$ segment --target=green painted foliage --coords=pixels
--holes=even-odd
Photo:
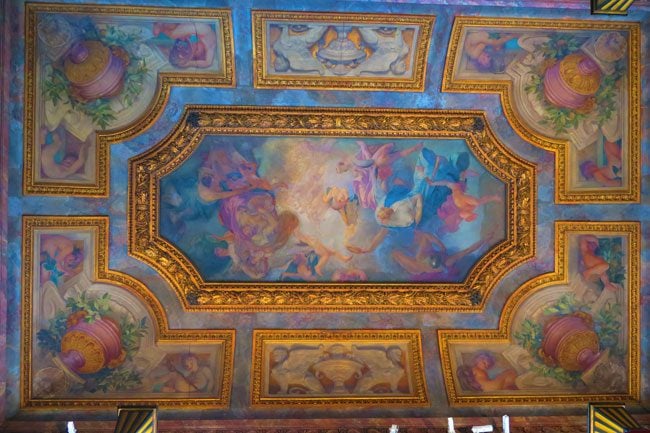
[[[570,54],[578,52],[585,40],[570,34],[562,33],[552,33],[547,41],[538,47],[545,59],[544,66],[535,71],[529,81],[524,88],[526,93],[535,95],[536,99],[544,106],[545,112],[544,119],[539,123],[551,126],[557,134],[566,134],[569,130],[578,128],[580,123],[587,118],[591,111],[585,111],[553,106],[544,98],[544,76],[546,68]],[[609,120],[619,110],[618,103],[618,95],[621,79],[624,75],[626,63],[625,59],[621,59],[614,64],[614,72],[610,74],[604,74],[600,85],[594,96],[593,107],[599,127]]]
[[[558,367],[547,366],[539,353],[544,338],[543,331],[543,324],[524,318],[519,330],[513,334],[516,342],[529,352],[537,362],[531,366],[531,371],[543,376],[552,378],[560,382],[574,386],[578,384],[581,372],[570,372]],[[626,348],[621,344],[620,338],[622,334],[622,309],[619,303],[605,305],[593,318],[595,331],[599,338],[601,350],[609,348],[612,355],[620,357],[624,356]],[[579,312],[586,312],[590,309],[588,305],[578,300],[573,293],[567,293],[559,298],[552,304],[543,309],[544,321],[557,317],[569,315]]]
[[[68,329],[68,321],[71,315],[82,313],[82,320],[92,323],[105,317],[118,319],[121,332],[121,344],[126,356],[126,361],[132,360],[139,349],[141,340],[148,333],[148,326],[146,316],[134,323],[129,317],[117,315],[111,308],[111,298],[109,292],[94,298],[88,297],[84,292],[77,297],[70,297],[66,299],[66,310],[57,311],[54,317],[50,319],[47,328],[39,330],[37,334],[38,346],[55,356],[61,351],[61,342]],[[96,373],[82,375],[85,381],[83,384],[74,384],[71,392],[104,392],[133,389],[141,384],[141,375],[122,364],[114,368],[105,367]]]
[[[145,60],[137,55],[137,47],[141,40],[141,35],[134,33],[127,33],[114,26],[108,26],[100,31],[89,19],[82,23],[83,39],[88,40],[98,40],[109,47],[118,47],[125,50],[129,58],[129,64],[124,75],[124,84],[122,92],[116,97],[127,107],[132,105],[143,90],[146,77],[151,73],[146,64]],[[111,104],[113,98],[100,98],[90,101],[81,100],[75,95],[71,84],[63,72],[63,65],[62,60],[46,67],[42,91],[44,98],[57,106],[64,103],[69,103],[73,109],[86,115],[92,119],[93,123],[103,130],[107,129],[116,119],[116,114]]]

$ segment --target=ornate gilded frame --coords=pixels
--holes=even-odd
[[[475,93],[498,93],[507,120],[519,136],[532,144],[555,154],[555,202],[564,204],[579,203],[610,203],[639,202],[641,191],[641,157],[640,153],[641,129],[641,73],[640,28],[639,23],[610,21],[561,20],[535,19],[466,17],[458,16],[454,20],[442,81],[442,92]],[[629,32],[628,47],[628,137],[627,165],[629,169],[629,181],[621,190],[593,190],[589,191],[571,190],[568,184],[567,166],[571,147],[566,140],[548,137],[536,132],[522,120],[515,107],[511,80],[487,79],[475,80],[455,78],[458,61],[461,37],[467,27],[485,27],[488,26],[507,28],[546,29],[557,30],[617,30]]]
[[[20,408],[32,409],[63,408],[85,408],[112,407],[126,403],[150,403],[154,401],[158,406],[180,408],[225,408],[229,406],[233,372],[235,336],[235,330],[171,329],[163,306],[144,284],[127,274],[108,269],[109,233],[109,217],[75,216],[23,216],[23,269],[22,282],[23,292],[22,303],[21,387]],[[61,398],[39,399],[32,398],[32,374],[31,367],[33,334],[32,317],[35,308],[32,304],[33,292],[36,288],[33,280],[35,276],[34,271],[38,264],[34,262],[34,237],[36,230],[59,229],[63,231],[92,230],[96,249],[94,260],[94,283],[107,283],[126,289],[140,299],[146,307],[154,322],[153,327],[157,341],[161,343],[182,344],[221,343],[223,348],[221,395],[217,398],[198,398],[189,396],[184,398],[132,398],[80,399]]]
[[[172,8],[81,4],[27,3],[25,9],[25,42],[24,145],[23,194],[28,195],[80,196],[104,198],[109,196],[110,145],[122,141],[130,139],[146,131],[159,118],[167,103],[172,86],[211,87],[235,87],[235,70],[232,22],[229,9]],[[222,29],[223,53],[222,60],[224,67],[223,74],[203,73],[158,72],[157,87],[154,96],[147,109],[140,117],[121,129],[96,132],[95,184],[43,182],[37,182],[36,171],[41,169],[35,156],[35,110],[37,94],[36,83],[36,25],[38,13],[58,13],[77,14],[141,16],[192,18],[211,18],[219,21]]]
[[[298,310],[329,311],[481,311],[492,289],[504,274],[533,257],[535,249],[536,193],[534,166],[512,153],[500,143],[488,124],[484,113],[479,111],[435,111],[380,109],[332,109],[297,107],[187,106],[185,113],[175,130],[156,146],[148,151],[131,159],[129,165],[129,194],[128,234],[129,254],[153,267],[173,287],[186,309],[216,311],[293,311]],[[205,135],[262,135],[403,138],[451,138],[464,139],[475,156],[484,167],[505,184],[507,209],[506,239],[495,246],[476,263],[463,283],[421,284],[406,284],[264,283],[259,282],[243,283],[209,282],[204,280],[192,263],[173,245],[159,235],[158,223],[160,179],[190,157]]]
[[[638,400],[640,395],[640,312],[638,308],[640,297],[640,271],[641,237],[639,222],[610,221],[596,222],[574,221],[555,221],[555,242],[556,248],[555,271],[541,275],[525,283],[510,296],[503,307],[498,329],[494,330],[438,330],[438,340],[444,380],[450,406],[507,405],[552,404],[583,404],[590,401],[607,401]],[[499,395],[461,396],[456,389],[454,381],[450,346],[456,343],[474,344],[478,346],[493,343],[507,343],[511,341],[513,321],[519,308],[529,298],[536,293],[550,286],[569,283],[568,237],[570,233],[583,234],[621,235],[627,237],[629,251],[627,258],[629,286],[627,311],[628,319],[627,327],[629,331],[627,364],[628,380],[628,391],[623,394],[558,394],[551,393],[527,395],[510,393]]]
[[[254,84],[256,88],[278,89],[295,88],[334,90],[361,90],[418,91],[424,91],[428,54],[435,16],[391,14],[316,13],[258,10],[252,10]],[[383,79],[370,77],[325,77],[309,75],[272,75],[268,73],[266,65],[266,33],[265,26],[268,21],[303,21],[329,23],[387,24],[412,25],[419,26],[420,30],[417,40],[414,44],[416,51],[412,68],[413,72],[413,78],[387,78]]]
[[[251,378],[251,405],[261,407],[278,406],[285,407],[298,406],[302,407],[309,406],[315,407],[332,406],[368,406],[377,404],[395,406],[428,406],[429,401],[424,371],[420,330],[253,330],[253,354]],[[406,356],[413,391],[411,395],[400,396],[377,394],[373,396],[313,396],[306,394],[302,397],[292,394],[288,395],[284,394],[274,397],[264,396],[263,385],[269,380],[264,375],[265,371],[264,364],[268,360],[265,355],[265,345],[277,343],[301,347],[333,345],[348,343],[379,347],[389,347],[398,343],[406,344],[409,350]]]

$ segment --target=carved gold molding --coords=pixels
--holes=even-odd
[[[319,13],[254,10],[252,14],[253,30],[253,47],[254,87],[271,89],[304,88],[331,90],[378,90],[401,91],[424,91],[428,53],[435,17],[430,15],[335,13]],[[270,74],[267,69],[267,39],[266,26],[268,22],[315,22],[325,25],[347,24],[376,25],[413,25],[419,29],[417,40],[412,43],[415,50],[411,67],[412,77],[403,78],[362,76],[323,76],[306,74]]]
[[[253,406],[303,407],[388,405],[393,406],[425,406],[429,404],[423,364],[420,330],[358,330],[254,330],[253,339],[253,355],[251,381]],[[313,368],[315,372],[314,380],[322,374],[325,381],[333,380],[327,373],[338,377],[341,394],[321,392],[298,394],[288,392],[270,396],[268,389],[273,365],[286,372],[284,364],[272,359],[273,349],[279,347],[286,355],[286,360],[297,370]],[[353,379],[362,379],[366,369],[378,376],[382,375],[381,367],[374,371],[372,364],[377,363],[390,371],[389,361],[393,362],[407,377],[409,393],[394,392],[385,394],[354,390],[350,386],[344,390],[342,384],[346,372],[354,371],[354,366],[360,367]],[[316,361],[303,355],[298,355],[296,360],[290,359],[292,350],[307,352],[306,348],[321,354]],[[400,349],[400,360],[392,360],[388,351],[394,348]],[[363,349],[372,349],[372,355],[364,363]],[[386,376],[373,381],[384,384],[388,380]],[[318,364],[328,364],[321,371]],[[353,364],[349,371],[345,367]],[[310,364],[305,367],[300,362]]]
[[[217,311],[290,311],[294,310],[349,311],[480,311],[491,290],[504,274],[533,256],[535,249],[536,193],[534,166],[515,155],[499,142],[489,126],[482,111],[431,111],[376,109],[321,109],[302,107],[189,106],[176,129],[154,148],[129,160],[129,254],[154,267],[176,292],[186,309]],[[236,135],[422,138],[463,138],[478,161],[506,186],[506,239],[493,247],[476,263],[463,283],[353,284],[313,283],[241,283],[206,281],[183,253],[159,235],[159,213],[160,179],[189,158],[205,135]]]
[[[130,403],[150,403],[154,401],[158,406],[180,408],[224,408],[229,406],[233,369],[235,330],[170,329],[164,309],[160,302],[143,283],[126,274],[108,269],[109,233],[109,217],[33,216],[23,216],[23,271],[22,280],[23,292],[22,305],[21,388],[21,408],[57,408],[114,407],[119,404]],[[114,285],[127,290],[143,302],[154,322],[155,342],[171,344],[199,345],[203,343],[218,343],[222,345],[223,357],[220,389],[221,393],[218,397],[200,398],[190,396],[179,398],[125,397],[100,399],[32,398],[32,371],[31,362],[34,330],[32,324],[33,315],[36,308],[32,303],[33,294],[39,285],[34,283],[35,271],[39,264],[34,262],[34,236],[37,230],[84,231],[92,231],[95,247],[92,283],[102,283]]]
[[[23,150],[24,154],[23,191],[24,195],[37,195],[103,197],[109,196],[110,145],[122,141],[130,139],[148,130],[150,126],[158,120],[168,100],[171,88],[175,86],[206,87],[235,87],[235,76],[233,34],[230,11],[225,9],[174,8],[77,4],[27,3],[25,10],[25,76],[24,135]],[[38,39],[36,34],[37,16],[42,13],[116,16],[140,16],[186,18],[209,18],[219,22],[221,29],[220,37],[223,42],[222,58],[223,70],[222,74],[191,72],[158,72],[157,87],[153,98],[145,112],[131,123],[117,130],[96,131],[95,181],[91,183],[58,182],[48,182],[38,181],[37,176],[40,166],[36,153],[36,118],[35,113],[36,101],[40,96],[36,87],[37,59],[36,43]]]
[[[577,404],[593,401],[607,401],[638,400],[640,395],[640,312],[638,307],[640,300],[640,224],[636,222],[613,222],[555,221],[555,242],[556,248],[555,271],[541,275],[525,283],[510,296],[503,307],[498,329],[494,330],[438,330],[438,340],[444,378],[450,406],[503,405],[546,404]],[[628,337],[627,369],[627,392],[606,394],[581,394],[574,392],[561,393],[545,391],[537,394],[526,394],[515,391],[487,392],[483,395],[460,395],[456,387],[452,360],[451,347],[457,344],[470,344],[477,348],[491,344],[509,344],[513,337],[512,330],[514,319],[520,307],[535,294],[553,286],[569,283],[569,272],[568,239],[571,234],[580,235],[584,234],[622,236],[626,238],[627,244],[626,276],[627,300],[626,308]]]
[[[565,20],[464,17],[455,17],[444,69],[442,84],[442,92],[478,93],[499,93],[506,119],[521,138],[555,154],[555,202],[560,203],[616,203],[640,201],[641,159],[640,151],[641,127],[640,35],[640,23],[607,21]],[[604,30],[628,32],[628,42],[627,108],[627,134],[624,138],[627,142],[627,149],[623,153],[628,169],[628,181],[620,188],[597,188],[571,189],[568,183],[569,164],[572,146],[567,140],[549,137],[539,133],[523,121],[515,106],[511,79],[463,79],[456,78],[461,38],[465,30],[472,27],[494,27],[512,29],[529,29],[572,31]]]

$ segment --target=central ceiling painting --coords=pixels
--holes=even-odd
[[[174,171],[161,179],[160,235],[175,245],[195,264],[206,281],[395,281],[460,282],[476,260],[479,250],[485,250],[504,238],[505,185],[478,164],[463,140],[403,140],[310,138],[276,137],[226,137],[206,136],[193,154]]]
[[[512,155],[494,138],[481,115],[468,112],[417,112],[400,111],[373,113],[361,110],[295,110],[278,108],[192,107],[174,133],[150,151],[131,160],[132,179],[130,241],[131,253],[159,269],[187,304],[215,308],[285,308],[298,305],[312,308],[351,309],[365,305],[387,309],[476,308],[498,280],[500,275],[532,254],[532,172],[530,164]]]

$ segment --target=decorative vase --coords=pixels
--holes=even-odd
[[[362,49],[357,47],[348,37],[351,28],[347,26],[336,26],[337,38],[332,40],[325,48],[320,49],[317,53],[317,57],[336,75],[344,75],[354,68],[366,58],[366,52]]]
[[[75,43],[70,50],[64,63],[64,72],[71,84],[73,93],[81,100],[90,101],[101,98],[115,96],[122,91],[126,69],[129,60],[128,55],[123,49],[118,47],[111,49],[99,41],[84,41]]]
[[[69,319],[73,318],[73,323],[62,337],[60,358],[63,363],[74,372],[82,374],[93,374],[106,367],[115,368],[124,361],[126,354],[122,348],[121,339],[121,331],[118,325],[112,320],[106,317],[89,322],[74,316],[75,312]]]
[[[579,109],[585,110],[591,108],[590,102],[600,86],[602,73],[597,63],[585,54],[579,53],[574,53],[568,55],[547,69],[544,76],[544,95],[548,102],[560,108]]]
[[[578,312],[571,315],[555,317],[544,326],[542,346],[539,353],[546,364],[553,367],[560,367],[568,371],[585,371],[600,357],[599,346],[599,338],[594,330],[592,317],[588,313]]]
[[[335,394],[340,394],[349,393],[359,379],[363,376],[364,365],[360,362],[356,360],[347,358],[333,358],[317,362],[312,367],[315,377],[323,384],[330,383],[330,393]]]

